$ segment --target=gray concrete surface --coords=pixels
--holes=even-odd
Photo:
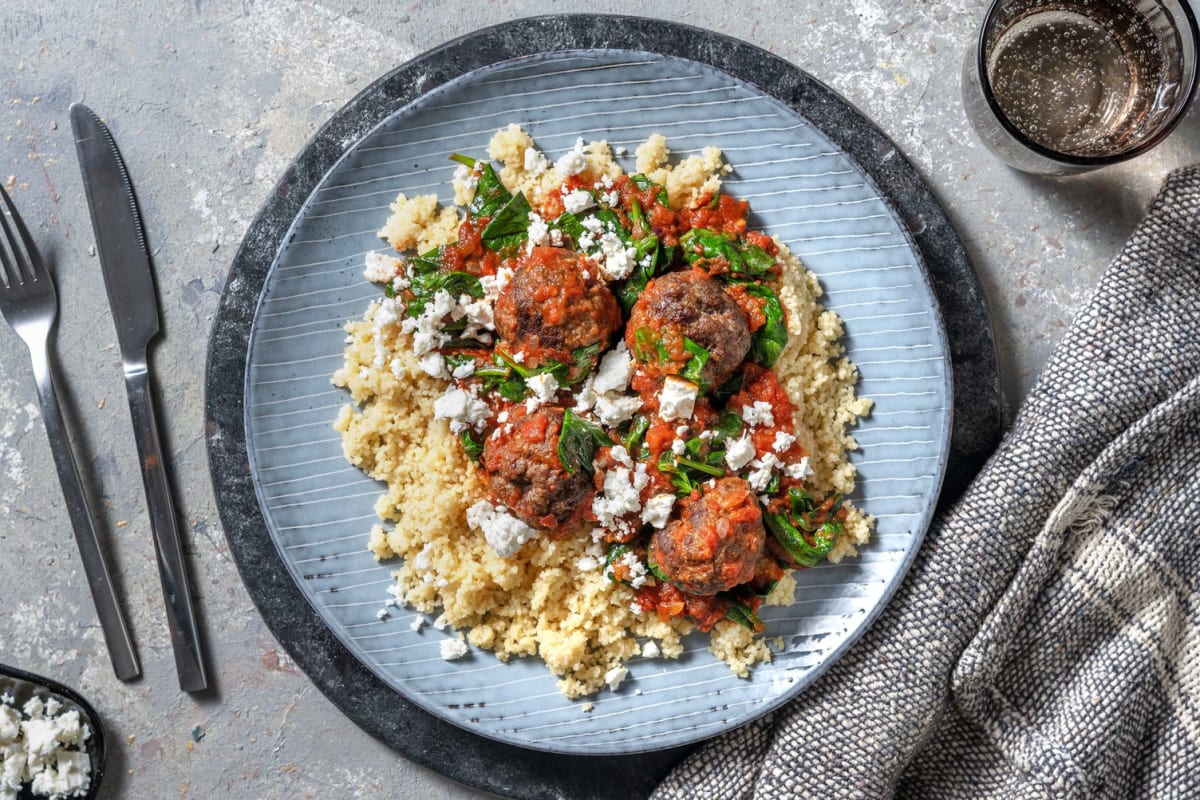
[[[109,721],[116,750],[108,785],[112,797],[418,797],[433,800],[479,796],[405,761],[360,732],[317,692],[273,641],[242,586],[223,539],[207,476],[202,425],[202,386],[208,330],[230,260],[247,225],[286,164],[327,116],[376,76],[421,51],[482,26],[537,13],[579,11],[648,12],[645,2],[410,2],[309,0],[69,1],[6,0],[0,7],[0,173],[58,274],[62,311],[57,340],[62,375],[78,426],[146,673],[141,682],[123,686],[113,678],[94,617],[38,413],[25,350],[7,328],[0,329],[0,634],[0,661],[59,678],[89,696]],[[984,6],[980,0],[865,0],[777,3],[668,0],[652,6],[654,15],[742,37],[796,63],[847,96],[896,140],[935,188],[957,225],[989,296],[1009,402],[1020,402],[1070,318],[1137,221],[1167,170],[1200,158],[1200,113],[1195,110],[1168,143],[1137,161],[1065,182],[1031,178],[1003,168],[979,145],[962,117],[958,86],[961,58]],[[164,333],[154,355],[177,493],[220,687],[213,697],[197,701],[178,693],[112,326],[65,112],[71,100],[84,100],[111,123],[137,185],[159,277]]]

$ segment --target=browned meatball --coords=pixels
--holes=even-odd
[[[589,475],[581,469],[569,474],[557,455],[557,444],[564,414],[560,407],[544,406],[528,416],[517,410],[512,412],[517,418],[501,427],[498,438],[489,436],[485,444],[482,461],[488,476],[489,493],[493,502],[507,507],[516,516],[528,524],[553,532],[567,532],[577,526],[586,510],[590,507],[594,489]]]
[[[571,364],[572,351],[598,343],[605,348],[612,335],[621,325],[620,309],[613,294],[584,256],[565,249],[552,247],[536,247],[518,259],[511,279],[498,296],[495,307],[495,324],[503,347],[511,352],[526,353],[526,363],[533,366],[550,359]]]
[[[751,346],[751,332],[745,314],[731,296],[703,270],[692,269],[667,274],[650,281],[633,307],[625,333],[626,342],[631,351],[641,359],[658,366],[666,373],[679,371],[670,367],[671,362],[680,367],[692,356],[683,347],[683,337],[690,339],[708,351],[709,358],[701,374],[710,385],[718,385],[730,377],[747,355]],[[663,354],[650,342],[658,342],[667,356],[667,364],[658,363]]]
[[[650,554],[668,578],[684,591],[699,595],[713,595],[753,579],[767,538],[757,500],[749,484],[741,478],[727,477],[719,480],[701,496],[694,494],[680,502],[680,518],[654,533],[650,546]]]

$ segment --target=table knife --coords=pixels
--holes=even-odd
[[[168,618],[171,640],[181,689],[190,693],[207,688],[201,637],[194,610],[177,518],[167,477],[156,418],[148,356],[148,344],[159,332],[158,306],[151,262],[146,247],[140,215],[127,170],[108,128],[88,107],[77,103],[70,107],[70,118],[95,235],[97,249],[119,343],[132,420]]]

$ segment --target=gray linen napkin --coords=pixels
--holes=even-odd
[[[1200,798],[1200,164],[1174,173],[1061,342],[1004,441],[956,506],[934,524],[905,582],[879,620],[855,647],[810,689],[779,713],[715,740],[686,759],[653,794],[657,800],[708,798],[1090,798],[1129,797]]]

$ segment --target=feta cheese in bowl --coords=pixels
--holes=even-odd
[[[57,682],[0,663],[0,800],[14,800],[18,798],[83,798],[87,800],[97,797],[105,767],[106,745],[102,722],[93,707],[80,694]]]

